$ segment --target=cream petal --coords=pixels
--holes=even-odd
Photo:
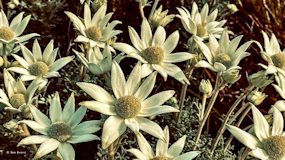
[[[20,123],[24,123],[26,124],[35,131],[40,133],[44,135],[48,135],[48,131],[47,133],[48,128],[34,121],[28,120],[24,120],[17,122]]]
[[[79,124],[79,125],[75,127],[73,131],[73,135],[81,135],[88,134],[96,132],[102,128],[100,126],[102,122],[99,120],[90,120]]]
[[[166,33],[164,28],[160,26],[157,28],[152,41],[152,45],[150,46],[163,46],[164,42],[166,38]]]
[[[236,138],[242,143],[248,147],[248,148],[253,149],[257,148],[260,144],[260,142],[256,137],[251,134],[240,129],[234,126],[230,125],[227,124],[226,127],[232,135]]]
[[[166,126],[163,131],[164,132],[165,140],[167,142],[165,142],[160,139],[158,139],[156,147],[156,156],[163,155],[167,155],[168,148],[169,142],[169,130],[168,126]]]
[[[57,60],[52,64],[49,66],[49,71],[57,71],[66,65],[75,58],[73,57],[75,56],[69,56],[67,57],[61,58]]]
[[[86,107],[81,106],[72,116],[67,123],[73,130],[80,122],[81,122],[84,117],[86,113],[87,109]]]
[[[167,113],[174,112],[179,112],[179,110],[173,107],[169,106],[165,106],[167,105],[163,106],[149,107],[143,107],[137,115],[139,117],[147,117],[151,116],[156,115]]]
[[[38,39],[36,39],[33,44],[32,52],[33,52],[34,57],[35,61],[42,61],[42,53],[41,48],[37,40]]]
[[[35,107],[32,105],[30,107],[31,114],[32,112],[33,117],[37,123],[38,123],[44,127],[46,127],[50,126],[52,122],[51,121],[49,118]]]
[[[174,63],[185,61],[191,59],[195,57],[195,56],[196,55],[185,52],[176,52],[178,53],[169,54],[165,55],[165,57],[163,61],[163,62]]]
[[[124,96],[128,95],[128,91],[126,85],[125,77],[123,72],[119,65],[114,61],[112,65],[111,78],[111,83],[114,94],[117,99],[118,99]]]
[[[128,118],[130,119],[126,119],[124,120],[127,127],[128,126],[136,135],[139,131],[139,125],[137,121],[136,122],[135,118]]]
[[[59,149],[60,154],[64,160],[75,160],[75,153],[74,149],[71,144],[67,143],[60,143],[58,147],[58,151]]]
[[[163,103],[172,97],[175,93],[175,91],[173,90],[169,90],[167,91],[163,91],[152,96],[143,101],[142,104],[143,108],[146,108],[158,106],[162,105]]]
[[[163,132],[160,126],[156,123],[148,119],[140,117],[137,117],[137,120],[140,126],[140,130],[144,131],[148,133],[157,138],[161,139],[165,141],[165,137]]]
[[[133,154],[138,158],[141,160],[149,160],[149,158],[145,156],[142,152],[137,149],[128,149],[127,151]]]
[[[197,157],[201,152],[199,151],[190,151],[192,152],[188,152],[181,155],[173,159],[174,160],[183,160],[188,159],[186,160],[191,160]]]
[[[75,83],[83,90],[94,99],[100,102],[108,104],[113,104],[115,100],[115,98],[114,98],[105,90],[99,86],[94,84],[82,82],[77,82],[79,83]]]
[[[49,114],[50,118],[52,122],[52,123],[60,121],[62,121],[62,109],[60,101],[60,98],[58,92],[56,92],[54,98],[52,100],[51,105],[50,103]]]
[[[103,126],[102,139],[102,148],[105,149],[118,138],[126,131],[127,126],[125,124],[124,119],[123,119],[118,116],[110,116],[105,122]]]
[[[152,34],[151,28],[146,18],[143,18],[143,19],[141,27],[141,35],[142,43],[143,41],[146,45],[146,47],[151,46]],[[155,39],[155,36],[154,37]]]
[[[266,151],[260,148],[257,148],[253,150],[248,153],[248,154],[257,158],[259,158],[263,160],[269,160],[269,156]]]
[[[277,135],[281,135],[283,132],[284,123],[284,119],[281,113],[277,108],[273,107],[272,106],[273,110],[273,121],[272,134],[271,134],[272,136]]]
[[[174,32],[165,40],[165,41],[163,45],[164,54],[168,54],[172,52],[176,47],[178,43],[179,39],[179,34],[178,30]]]
[[[50,138],[49,136],[41,135],[32,135],[30,136],[25,138],[20,141],[17,146],[19,147],[21,145],[25,145],[36,144],[40,144],[50,139]]]
[[[140,150],[142,151],[142,153],[150,159],[154,158],[154,156],[155,156],[153,151],[151,147],[147,141],[141,133],[138,133],[137,136],[137,138]],[[140,158],[139,156],[138,158]]]
[[[60,142],[52,138],[48,140],[47,140],[41,144],[41,145],[37,151],[37,152],[34,158],[38,159],[39,158],[53,151],[58,148],[58,147],[60,143]]]
[[[177,141],[173,144],[172,144],[170,148],[169,148],[167,153],[173,157],[178,157],[181,153],[184,147],[186,138],[186,135],[185,135],[182,137]]]
[[[85,102],[80,102],[79,105],[81,105],[91,110],[107,115],[117,115],[116,111],[115,110],[115,106],[113,105],[103,103],[96,101],[83,101]]]
[[[99,140],[101,139],[97,136],[92,134],[85,134],[83,135],[74,135],[69,139],[67,141],[68,143],[75,144],[79,143],[92,141],[95,140]]]
[[[157,73],[155,72],[152,74],[147,78],[146,79],[138,89],[134,95],[137,98],[141,101],[145,100],[145,99],[151,92],[152,91],[155,84],[156,78]]]
[[[254,128],[256,137],[261,141],[262,141],[266,139],[270,136],[270,127],[268,123],[260,111],[253,105],[252,106],[252,111],[254,123]]]
[[[128,94],[130,95],[134,95],[138,88],[140,84],[141,80],[141,75],[142,71],[141,62],[138,62],[134,68],[133,69],[126,83],[128,90]]]

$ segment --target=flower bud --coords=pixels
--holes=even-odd
[[[263,101],[267,96],[267,95],[263,93],[258,91],[259,90],[255,90],[253,91],[247,96],[247,100],[255,105],[258,105],[262,103]]]
[[[229,71],[225,71],[222,75],[222,76],[227,83],[234,83],[240,79],[241,77],[241,75],[239,75],[239,70],[227,70]]]
[[[267,78],[267,73],[266,75],[265,71],[260,71],[258,72],[253,74],[249,76],[247,74],[247,78],[250,84],[253,84],[255,87],[260,88],[266,87],[268,85],[274,81],[272,80],[270,80],[268,76]]]
[[[199,87],[199,91],[205,94],[211,95],[213,89],[210,81],[209,80],[209,79],[206,80],[202,79],[202,81],[200,83]]]

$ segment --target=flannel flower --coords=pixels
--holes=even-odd
[[[36,77],[40,77],[44,83],[41,84],[41,88],[47,84],[47,78],[55,77],[59,77],[60,75],[57,71],[63,67],[71,61],[74,57],[75,56],[72,56],[61,58],[55,61],[58,49],[58,48],[54,49],[53,42],[53,40],[50,41],[44,51],[42,55],[42,52],[40,46],[37,40],[35,40],[33,45],[32,52],[23,45],[21,43],[21,50],[23,54],[24,59],[16,54],[12,54],[12,56],[24,67],[11,67],[7,70],[12,71],[21,74],[21,80],[25,81],[29,81],[38,78]]]
[[[254,105],[252,105],[252,109],[254,124],[253,128],[254,128],[255,135],[253,135],[247,132],[243,131],[243,130],[231,125],[227,125],[227,129],[241,142],[253,151],[248,154],[263,160],[284,160],[285,158],[285,147],[284,149],[285,141],[285,135],[283,131],[284,120],[282,115],[281,113],[277,108],[273,107],[273,122],[272,129],[270,126],[263,115],[262,114]]]
[[[175,63],[185,61],[195,57],[195,56],[186,52],[171,53],[177,45],[179,40],[179,32],[177,31],[173,32],[166,40],[166,33],[164,28],[160,26],[157,28],[155,34],[153,35],[148,21],[144,17],[141,27],[141,40],[136,32],[133,27],[129,27],[129,34],[132,44],[135,46],[133,47],[128,44],[124,43],[117,43],[113,44],[113,47],[125,53],[130,57],[136,58],[143,63],[142,68],[142,76],[144,77],[150,74],[155,70],[161,74],[166,82],[168,75],[174,78],[180,82],[184,84],[185,82],[189,85],[189,82],[180,68],[172,63]]]
[[[268,62],[268,66],[267,66],[263,64],[258,64],[267,70],[265,71],[269,74],[275,73],[277,72],[282,73],[285,77],[285,49],[282,51],[281,52],[280,46],[276,37],[272,32],[271,38],[270,41],[266,33],[262,31],[263,36],[264,40],[265,51],[263,51],[263,49],[260,45],[261,53],[261,54],[264,60]]]
[[[161,92],[152,96],[147,98],[154,86],[156,79],[156,72],[152,73],[140,86],[141,78],[141,65],[139,61],[131,73],[127,81],[125,81],[124,73],[116,62],[113,62],[111,74],[111,85],[115,98],[102,88],[100,86],[93,84],[81,82],[77,83],[79,87],[97,101],[85,101],[80,103],[80,105],[84,106],[91,110],[110,116],[104,123],[102,135],[102,146],[104,150],[106,148],[125,132],[128,126],[133,132],[137,133],[142,130],[158,138],[165,140],[163,132],[160,126],[154,122],[144,117],[148,117],[155,115],[172,112],[178,112],[180,111],[170,106],[162,105],[162,104],[173,96],[175,92],[172,90]]]
[[[91,47],[98,46],[101,48],[104,48],[105,44],[108,40],[121,33],[123,32],[119,30],[114,30],[114,28],[117,24],[121,24],[121,22],[117,20],[115,20],[110,23],[108,23],[108,22],[113,14],[114,13],[108,13],[106,16],[107,4],[101,6],[91,19],[91,12],[89,7],[85,2],[84,7],[84,19],[82,20],[72,13],[65,10],[65,14],[71,19],[75,28],[80,35],[73,41],[80,42],[90,44]]]
[[[185,7],[179,8],[177,8],[178,11],[180,15],[176,16],[181,19],[182,24],[185,30],[190,33],[197,37],[199,37],[203,39],[208,38],[208,37],[210,33],[214,35],[214,37],[219,38],[220,38],[222,31],[223,33],[223,28],[222,26],[226,23],[226,19],[219,22],[214,20],[217,18],[218,10],[219,9],[216,9],[209,15],[208,16],[209,8],[208,4],[205,4],[201,12],[202,13],[199,13],[197,4],[194,2],[192,6],[192,10],[190,15],[190,13]]]
[[[137,134],[138,143],[140,148],[140,150],[136,149],[130,149],[126,151],[133,153],[138,159],[143,160],[186,160],[184,159],[190,160],[194,159],[199,153],[200,155],[200,151],[193,151],[185,153],[181,155],[180,155],[184,147],[186,138],[186,134],[177,141],[168,149],[169,141],[169,130],[167,125],[164,130],[164,134],[166,138],[166,142],[163,142],[163,141],[159,139],[156,146],[156,153],[155,155],[151,147],[147,141],[141,133]]]
[[[9,110],[13,112],[21,112],[23,113],[25,117],[29,115],[29,107],[31,106],[34,99],[33,97],[36,90],[37,90],[38,86],[41,82],[39,79],[35,79],[28,87],[27,89],[21,80],[15,81],[15,80],[9,72],[5,69],[4,70],[4,82],[6,90],[7,94],[8,92],[8,97],[2,89],[0,89],[0,103],[2,103],[6,105],[5,110]]]
[[[237,49],[237,48],[242,37],[243,36],[239,36],[230,41],[227,29],[225,28],[218,43],[215,37],[211,34],[209,36],[209,46],[199,40],[194,39],[203,53],[207,61],[203,60],[199,61],[196,65],[196,67],[200,67],[207,68],[213,71],[218,72],[228,71],[233,70],[240,69],[238,65],[241,59],[250,55],[250,53],[246,52],[245,52],[249,46],[252,42],[252,41],[247,42],[241,46]]]
[[[36,107],[32,106],[31,111],[33,115],[35,121],[29,120],[23,120],[18,123],[24,123],[26,124],[35,131],[43,135],[34,135],[27,137],[23,139],[19,142],[18,146],[23,145],[37,144],[41,144],[39,148],[36,153],[35,158],[39,158],[53,151],[58,148],[59,152],[63,158],[63,160],[75,160],[75,152],[71,144],[74,144],[96,140],[100,140],[98,136],[91,134],[100,130],[100,126],[99,126],[101,122],[97,120],[87,121],[80,123],[84,117],[86,113],[86,108],[81,106],[75,113],[75,101],[73,93],[69,98],[63,110],[62,110],[59,96],[57,91],[52,101],[49,110],[50,120],[46,115],[39,111]]]
[[[29,35],[20,36],[24,31],[27,26],[29,21],[31,17],[31,15],[28,16],[23,19],[24,12],[19,13],[11,22],[10,25],[5,14],[3,10],[1,10],[0,17],[0,22],[1,20],[0,27],[0,42],[4,44],[17,43],[23,42],[28,40],[36,36],[40,36],[39,34],[35,33],[27,34]]]

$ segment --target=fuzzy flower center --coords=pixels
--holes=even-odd
[[[87,33],[87,37],[95,41],[99,41],[102,37],[102,34],[100,28],[99,28],[95,26],[91,27],[86,30],[85,31],[86,35]]]
[[[163,48],[161,48],[157,46],[152,46],[147,48],[143,51],[142,52],[141,56],[147,61],[149,62],[147,63],[154,64],[158,64],[162,62],[164,58],[164,53],[162,49]]]
[[[10,99],[10,103],[14,108],[18,108],[22,105],[26,103],[25,98],[23,94],[17,93],[19,94],[14,94]]]
[[[37,62],[33,63],[30,67],[30,70],[31,74],[37,76],[42,75],[44,76],[48,74],[49,68],[44,62]]]
[[[270,158],[275,159],[280,159],[285,158],[285,137],[277,135],[278,136],[272,136],[265,140],[264,147],[264,148],[267,152],[270,157]]]
[[[69,127],[66,123],[62,122],[56,122],[54,123],[50,126],[50,127],[48,131],[48,135],[52,138],[53,138],[59,141],[60,142],[64,142],[69,139],[72,135],[72,132],[71,127]]]
[[[169,158],[162,156],[158,156],[152,159],[153,160],[171,160]]]
[[[214,59],[215,62],[218,62],[222,64],[227,68],[229,68],[231,65],[231,60],[230,56],[224,53],[220,53],[222,54],[218,54]]]
[[[12,30],[10,28],[6,27],[2,27],[1,29],[0,27],[0,39],[5,39],[3,40],[9,41],[13,39],[14,38],[14,34]]]
[[[203,24],[198,24],[196,25],[197,29],[197,36],[202,37],[206,36],[207,32],[207,30],[205,29]]]
[[[118,99],[115,105],[116,111],[118,114],[120,116],[124,118],[132,118],[136,116],[139,112],[141,108],[141,104],[139,100],[133,96],[125,96]]]
[[[276,54],[275,54],[271,56],[271,58],[275,66],[282,69],[285,69],[285,55],[284,55],[280,53]]]

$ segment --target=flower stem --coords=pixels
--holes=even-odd
[[[7,68],[8,66],[8,61],[6,51],[6,44],[3,44],[3,58],[4,64],[4,68]]]
[[[184,106],[184,101],[186,96],[186,92],[188,87],[188,84],[184,83],[186,84],[183,84],[181,91],[181,93],[179,103],[179,112],[174,114],[176,115],[175,118],[176,123],[179,123],[180,117],[181,119],[182,110]],[[188,80],[191,79],[192,74],[194,70],[194,67],[192,67],[189,65],[186,66],[189,67],[190,67],[188,72],[187,73],[187,77],[186,77]]]
[[[213,143],[212,142],[211,153],[212,155],[222,135],[225,131],[226,129],[226,125],[231,115],[235,109],[243,99],[245,99],[254,87],[253,85],[249,85],[245,91],[245,92],[240,95],[240,97],[236,100],[227,113],[222,125],[219,130]]]
[[[238,122],[237,121],[236,127],[239,127],[243,120],[251,109],[251,107],[249,107],[249,103],[248,102],[245,106],[246,108],[247,106],[247,108],[241,116]],[[233,139],[233,135],[231,135],[226,143],[226,144],[224,148],[224,152],[226,152],[227,149],[231,143],[232,139]],[[231,124],[230,122],[229,124]]]
[[[193,151],[196,150],[198,142],[200,138],[203,128],[208,117],[215,102],[217,98],[219,92],[221,88],[225,83],[221,78],[221,73],[217,73],[216,81],[214,91],[213,89],[213,93],[211,99],[205,112],[205,114],[202,121],[200,122],[198,130],[195,137],[195,145],[193,147]]]

